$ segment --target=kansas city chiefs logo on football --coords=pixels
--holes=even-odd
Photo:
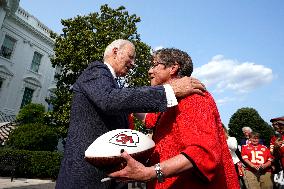
[[[137,133],[134,132],[136,131],[126,131],[119,133],[112,137],[109,141],[110,143],[121,146],[133,147],[137,147],[137,143],[139,143],[139,138]]]

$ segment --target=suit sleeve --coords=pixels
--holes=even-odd
[[[93,104],[99,108],[106,114],[116,114],[122,111],[127,113],[136,112],[148,112],[165,111],[167,108],[167,104],[166,95],[163,86],[151,87],[126,88],[119,89],[116,84],[111,74],[105,65],[96,65],[98,66],[89,67],[79,78],[74,86],[74,90],[78,92],[82,92]]]
[[[180,133],[182,141],[186,148],[182,152],[192,163],[195,168],[199,174],[205,181],[210,182],[216,175],[218,171],[218,167],[222,166],[222,151],[224,143],[226,143],[225,138],[223,138],[223,143],[221,142],[220,133],[220,127],[219,119],[217,119],[219,116],[218,112],[212,97],[207,93],[204,97],[199,95],[193,95],[186,101],[181,101],[179,104],[179,108],[177,118],[177,123],[180,129]]]

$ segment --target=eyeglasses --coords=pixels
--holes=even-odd
[[[160,64],[165,66],[165,64],[163,63],[158,62],[154,62],[150,67],[150,69],[154,69],[155,68]]]

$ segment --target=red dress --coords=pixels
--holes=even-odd
[[[148,189],[163,189],[167,188],[176,189],[240,189],[237,176],[231,156],[229,152],[217,107],[213,99],[209,93],[206,93],[205,96],[197,95],[192,95],[179,101],[178,106],[170,108],[161,116],[155,128],[153,139],[156,144],[155,150],[153,154],[150,158],[150,164],[153,165],[168,159],[182,153],[191,161],[195,168],[190,169],[175,177],[167,178],[164,183],[159,183],[155,180],[148,182]],[[153,127],[157,121],[158,114],[150,113],[146,117],[146,126],[149,128]]]

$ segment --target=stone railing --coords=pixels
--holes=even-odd
[[[0,111],[0,123],[5,122],[14,122],[16,117],[15,115],[8,115],[3,112]]]
[[[2,122],[4,123],[0,123],[0,146],[1,146],[5,145],[5,141],[8,139],[11,132],[12,131],[17,127],[17,124],[12,122]]]

